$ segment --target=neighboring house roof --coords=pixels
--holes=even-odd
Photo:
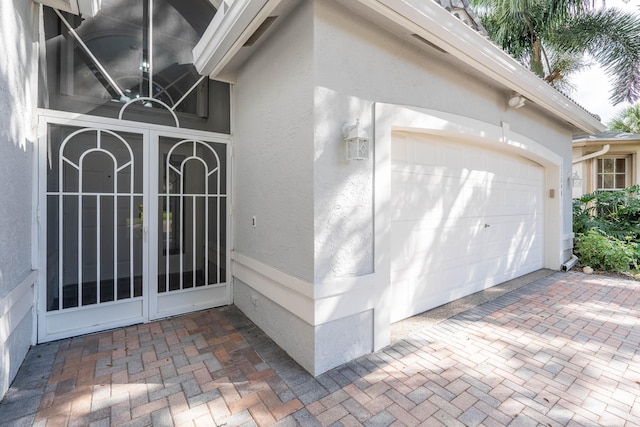
[[[625,132],[607,131],[587,136],[583,136],[573,139],[573,146],[594,145],[608,143],[618,143],[622,144],[627,143],[640,143],[640,134],[629,133]]]
[[[516,92],[552,116],[564,121],[578,130],[574,133],[592,134],[604,131],[605,127],[597,118],[545,82],[485,37],[486,33],[466,0],[441,0],[437,3],[429,0],[337,0],[343,5],[412,44],[425,49],[433,48],[447,54],[446,60],[464,68],[495,86],[505,91],[505,97]],[[299,0],[235,0],[226,8],[220,9],[193,52],[194,64],[199,72],[214,78],[233,81],[233,73],[260,44],[261,39],[256,40],[255,34],[264,34],[273,29],[276,15],[282,18]]]

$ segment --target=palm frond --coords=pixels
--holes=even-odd
[[[634,102],[640,98],[640,16],[634,13],[628,13],[615,9],[591,11],[573,18],[558,26],[549,36],[548,40],[559,50],[564,50],[570,53],[579,53],[588,52],[602,66],[612,79],[613,87],[610,100],[615,104],[625,101]]]
[[[621,132],[640,133],[640,103],[639,103],[626,108],[616,115],[613,119],[607,126],[610,130]]]

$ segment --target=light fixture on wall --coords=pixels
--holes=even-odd
[[[366,131],[361,128],[358,119],[354,125],[345,125],[342,132],[346,148],[346,154],[347,160],[365,160],[369,158],[370,144],[370,139]]]
[[[521,108],[525,103],[525,98],[521,95],[517,93],[515,93],[509,98],[508,103],[508,105],[513,108],[516,109]]]
[[[572,187],[577,188],[581,187],[582,185],[582,179],[578,173],[577,172],[573,172],[571,176]]]

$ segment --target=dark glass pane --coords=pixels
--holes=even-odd
[[[83,306],[142,295],[142,210],[143,172],[142,168],[143,148],[142,135],[130,133],[111,133],[107,131],[87,130],[69,126],[50,125],[49,129],[51,165],[47,178],[48,182],[47,250],[48,254],[47,269],[47,310]],[[66,195],[56,194],[61,179]],[[62,302],[58,295],[62,285]],[[118,196],[113,193],[117,190],[124,194]],[[138,193],[131,194],[132,186]]]
[[[625,174],[616,174],[615,177],[615,188],[620,189],[625,188],[626,184]]]
[[[169,276],[169,290],[172,291],[181,289],[181,276],[179,268],[179,264],[172,264],[170,265]]]
[[[184,232],[183,265],[183,274],[184,278],[183,283],[183,288],[190,288],[194,286],[195,282],[195,272],[194,263],[196,262],[195,253],[195,245],[198,238],[194,233],[195,233],[193,217],[195,215],[196,207],[196,197],[184,197],[183,226]]]
[[[602,171],[605,173],[610,173],[614,172],[614,159],[609,159],[611,158],[607,159],[602,159],[603,167]]]
[[[159,266],[158,281],[158,292],[179,289],[181,279],[183,289],[218,282],[218,275],[223,276],[217,269],[219,263],[225,264],[224,254],[225,236],[226,231],[224,207],[227,198],[216,196],[225,190],[226,158],[226,146],[222,144],[211,144],[205,142],[162,137],[160,141],[159,172],[159,184],[160,192],[158,219],[162,225],[158,231],[159,235],[158,262]],[[194,154],[199,159],[193,159]]]
[[[133,192],[139,194],[143,192],[143,174],[141,161],[131,161],[134,159],[143,159],[143,137],[139,134],[133,134],[121,132],[114,134],[104,132],[101,134],[102,148],[108,151],[116,160],[117,167],[119,170],[117,174],[117,191],[121,194],[125,194]]]
[[[88,305],[97,303],[97,274],[98,252],[97,228],[98,221],[97,200],[97,196],[81,196],[80,199],[82,204],[81,219],[81,224],[77,224],[81,227],[82,238],[81,241],[82,245],[81,258],[82,301],[82,305]]]
[[[64,285],[63,290],[63,309],[78,307],[78,297],[79,299],[78,290],[78,283],[70,283]]]
[[[183,185],[185,194],[198,194],[202,195],[205,194],[206,188],[208,170],[206,166],[199,160],[192,159],[184,163]]]
[[[227,197],[225,196],[219,198],[219,202],[220,212],[218,216],[220,221],[219,234],[219,238],[220,246],[218,250],[220,257],[220,262],[218,266],[218,269],[220,273],[218,283],[223,283],[227,281],[227,274],[226,270],[227,262],[228,261],[226,256],[227,252]]]
[[[114,283],[113,279],[102,279],[100,287],[100,301],[101,303],[114,301]]]
[[[114,220],[116,217],[114,213],[115,203],[115,196],[102,196],[100,199],[100,266],[99,301],[101,302],[114,301],[114,278],[117,273],[115,269],[115,256],[114,252],[115,244],[115,234]]]
[[[616,173],[622,173],[626,172],[626,160],[623,158],[619,159],[615,159],[616,169]]]
[[[65,137],[62,127],[57,125],[49,125],[47,130],[48,132],[48,142],[50,147],[47,151],[48,159],[48,164],[46,169],[47,177],[47,192],[55,192],[59,190],[59,148],[62,141]]]
[[[167,215],[167,213],[164,207],[166,198],[160,195],[158,202],[159,209],[157,215],[157,220],[159,225],[158,236],[158,286],[157,288],[159,293],[165,292],[167,291],[166,260],[165,253],[167,252],[169,243],[173,236],[170,234],[172,226],[172,217]]]
[[[222,283],[226,281],[225,269],[226,265],[226,197],[210,197],[208,202],[209,204],[209,223],[213,225],[209,228],[208,239],[207,243],[209,256],[208,262],[209,274],[208,284]]]
[[[143,223],[144,209],[142,196],[119,196],[117,208],[118,215],[117,224],[117,243],[118,253],[117,276],[117,300],[125,299],[141,295],[141,287],[143,271],[143,260],[142,256],[143,244]]]
[[[115,191],[114,184],[114,172],[117,167],[110,156],[103,152],[94,152],[86,154],[81,164],[82,178],[82,187],[80,191],[94,193],[108,193],[113,194]]]
[[[614,188],[614,176],[611,174],[606,174],[604,175],[603,176],[603,184],[602,188],[606,189],[610,189]]]
[[[195,223],[193,229],[193,239],[195,240],[194,251],[194,261],[193,266],[196,286],[203,286],[207,284],[205,281],[206,277],[205,271],[206,267],[205,261],[209,251],[207,244],[208,242],[207,230],[213,225],[207,223],[207,219],[205,216],[205,211],[206,197],[194,197],[195,201],[195,216],[194,214]],[[203,178],[201,182],[205,182]]]
[[[47,311],[59,310],[59,290],[60,282],[59,257],[60,253],[59,246],[59,225],[58,196],[48,196],[47,199],[47,301],[46,303]]]
[[[229,84],[204,79],[198,83],[201,78],[192,63],[192,51],[214,16],[215,9],[209,0],[191,0],[187,2],[175,0],[103,0],[101,9],[95,17],[82,18],[70,15],[64,15],[86,47],[82,46],[59,17],[50,8],[45,8],[45,25],[48,97],[40,97],[40,107],[118,118],[122,106],[130,100],[149,97],[154,100],[142,100],[128,106],[122,117],[131,120],[175,126],[175,120],[168,108],[172,108],[179,117],[181,127],[229,133],[230,115]]]
[[[216,152],[214,156],[209,150],[203,150],[207,156],[203,157],[211,159],[207,162],[210,166],[210,171],[215,167],[218,171],[208,176],[209,194],[226,194],[226,145],[222,144],[211,144],[212,149]]]
[[[142,286],[143,282],[142,279],[142,275],[136,275],[134,278],[134,297],[140,297],[143,295]]]
[[[81,156],[88,151],[96,149],[96,131],[88,131],[77,133],[71,136],[71,132],[76,131],[78,128],[65,128],[63,135],[68,134],[63,140],[57,141],[62,150],[59,155],[61,159],[63,191],[68,192],[76,192],[80,191],[80,170],[88,172],[89,176],[84,177],[84,186],[89,187],[83,191],[93,191],[94,189],[90,177],[95,171],[91,169],[101,161],[97,160],[93,160],[90,154],[88,164],[81,164]],[[98,157],[103,157],[99,153]]]
[[[62,209],[63,218],[60,233],[63,238],[62,251],[62,271],[63,289],[62,302],[63,308],[77,307],[79,303],[78,298],[78,280],[79,282],[78,269],[79,256],[78,247],[78,232],[79,216],[78,214],[79,200],[78,196],[73,195],[62,197],[63,204]]]

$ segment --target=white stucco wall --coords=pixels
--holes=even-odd
[[[273,301],[269,296],[265,296],[237,278],[234,283],[234,304],[242,310],[244,314],[256,324],[277,344],[282,348],[307,371],[314,372],[313,354],[315,349],[314,327],[310,324]]]
[[[378,138],[374,112],[377,105],[405,105],[454,114],[458,120],[482,123],[495,130],[495,141],[501,140],[504,129],[553,155],[554,172],[547,175],[548,185],[562,201],[548,205],[570,213],[557,220],[557,235],[571,233],[571,193],[563,191],[560,169],[571,170],[571,129],[529,106],[516,110],[507,107],[507,94],[443,62],[442,58],[417,48],[375,26],[331,0],[301,2],[238,73],[235,91],[234,179],[235,249],[237,253],[235,268],[238,288],[234,302],[310,372],[317,374],[388,344],[388,297],[389,271],[384,252],[377,248],[380,223],[384,221],[377,211],[378,183],[384,177],[376,168],[379,152],[366,161],[346,162],[341,132],[344,125],[359,119],[374,141]],[[256,215],[256,228],[251,227],[251,217]],[[559,260],[551,263],[559,268]]]
[[[233,132],[233,177],[234,303],[238,307],[307,370],[313,372],[314,339],[312,302],[309,296],[283,284],[282,276],[294,282],[314,283],[313,227],[313,123],[312,10],[310,2],[303,2],[281,23],[277,31],[264,41],[260,49],[238,72],[232,95],[234,121]],[[263,271],[255,271],[255,265],[267,267],[278,276],[272,280],[265,277]],[[255,216],[255,228],[251,222]]]
[[[356,356],[372,351],[372,330],[371,295],[360,290],[360,299],[366,304],[362,311],[333,301],[346,290],[340,285],[320,296],[313,284],[343,277],[357,276],[373,272],[372,160],[355,163],[346,163],[341,133],[345,121],[371,115],[372,103],[359,101],[353,108],[331,111],[321,106],[321,113],[331,117],[317,117],[318,92],[314,91],[313,2],[299,3],[274,34],[264,41],[259,51],[239,70],[234,88],[234,244],[235,304],[310,372],[318,374]],[[324,310],[316,306],[316,300],[331,301]],[[324,179],[327,173],[336,175],[342,186],[337,188],[334,178]],[[361,335],[363,324],[369,324],[369,334]],[[335,327],[341,330],[341,340],[335,339]],[[256,228],[251,225],[252,216],[256,216]],[[342,229],[335,240],[332,232]],[[349,227],[356,222],[360,227],[356,230]],[[334,121],[346,120],[335,128]],[[319,166],[323,175],[313,172]],[[330,98],[320,102],[330,104]]]
[[[314,127],[314,192],[315,196],[314,213],[315,242],[314,246],[315,262],[315,283],[321,283],[342,278],[374,273],[373,228],[374,224],[373,197],[373,152],[368,160],[346,161],[346,149],[341,131],[344,125],[352,125],[360,118],[360,126],[368,131],[369,136],[373,137],[372,102],[333,91],[316,85],[315,90]],[[351,70],[344,69],[345,77]],[[316,76],[323,74],[317,71]]]
[[[329,312],[336,303],[335,310],[344,319],[350,319],[373,308],[375,333],[370,344],[372,348],[381,348],[388,338],[385,331],[388,277],[384,247],[375,247],[386,218],[376,202],[381,196],[366,177],[375,175],[376,187],[386,176],[370,163],[346,164],[340,160],[343,148],[339,143],[339,130],[345,122],[359,118],[377,143],[381,130],[372,115],[376,105],[386,104],[405,105],[454,114],[459,124],[476,121],[488,128],[508,129],[509,134],[524,143],[532,142],[538,152],[548,151],[554,162],[548,162],[547,189],[554,189],[554,201],[548,203],[549,213],[557,218],[549,223],[556,255],[549,258],[548,267],[559,268],[561,261],[569,258],[572,251],[563,247],[571,242],[571,193],[565,190],[565,171],[571,170],[571,130],[569,126],[544,115],[532,104],[516,110],[507,106],[508,94],[444,62],[440,54],[431,54],[384,31],[332,0],[314,2],[315,159],[314,163],[315,191],[315,265],[316,289],[322,289],[328,284],[346,289],[351,276],[372,276],[369,289],[373,301],[361,297],[361,287],[356,291],[346,290],[340,297],[340,303],[349,306],[351,310],[339,310],[335,300],[320,301],[315,305]],[[335,329],[333,334],[316,335],[316,348],[328,349],[324,354],[316,354],[316,364],[325,365],[324,355],[342,350],[334,337],[344,331]],[[347,334],[359,337],[368,330],[369,323],[353,323]],[[387,153],[376,150],[376,162]],[[495,139],[497,144],[502,137],[499,133]],[[353,236],[358,236],[360,240],[354,243]],[[335,215],[336,210],[342,211],[343,215]],[[558,207],[565,213],[560,217]]]
[[[345,116],[355,110],[366,111],[366,105],[373,102],[413,106],[447,112],[499,126],[506,121],[512,131],[528,137],[561,156],[564,160],[562,185],[566,188],[567,182],[564,176],[571,168],[571,130],[569,126],[542,114],[532,104],[516,110],[507,106],[508,93],[497,89],[445,63],[441,59],[389,34],[331,0],[315,2],[315,31],[314,42],[315,52],[316,116],[323,119],[316,122],[316,130],[326,128],[338,128]],[[321,186],[316,183],[317,198],[323,197],[322,191],[333,192],[342,177],[330,170],[332,165],[316,161],[315,176],[334,181]],[[357,216],[348,229],[331,229],[333,241],[343,241],[366,221],[365,216]],[[565,212],[571,212],[571,192],[561,187],[562,206]],[[571,233],[571,215],[563,216],[561,229],[562,235]],[[328,214],[322,212],[330,206],[318,204],[315,212],[318,219]],[[326,267],[316,264],[317,277],[322,278]],[[370,117],[361,116],[364,123],[371,123]],[[324,142],[316,140],[316,150]],[[348,193],[344,193],[344,201],[350,198]],[[333,112],[344,113],[342,118]],[[344,202],[333,196],[338,203]],[[322,98],[332,102],[323,103]]]
[[[313,134],[312,41],[311,8],[304,2],[303,7],[298,7],[276,32],[238,73],[237,82],[233,89],[234,101],[233,170],[235,250],[293,276],[313,282]],[[256,227],[251,226],[254,215],[256,219]]]
[[[0,181],[2,185],[0,192],[0,232],[0,396],[4,395],[16,373],[31,343],[32,319],[30,315],[33,295],[31,284],[25,278],[31,277],[31,255],[33,154],[35,135],[32,116],[35,107],[37,34],[34,30],[36,26],[37,7],[31,1],[17,0],[0,1],[0,50],[4,58],[0,62],[0,114]]]

